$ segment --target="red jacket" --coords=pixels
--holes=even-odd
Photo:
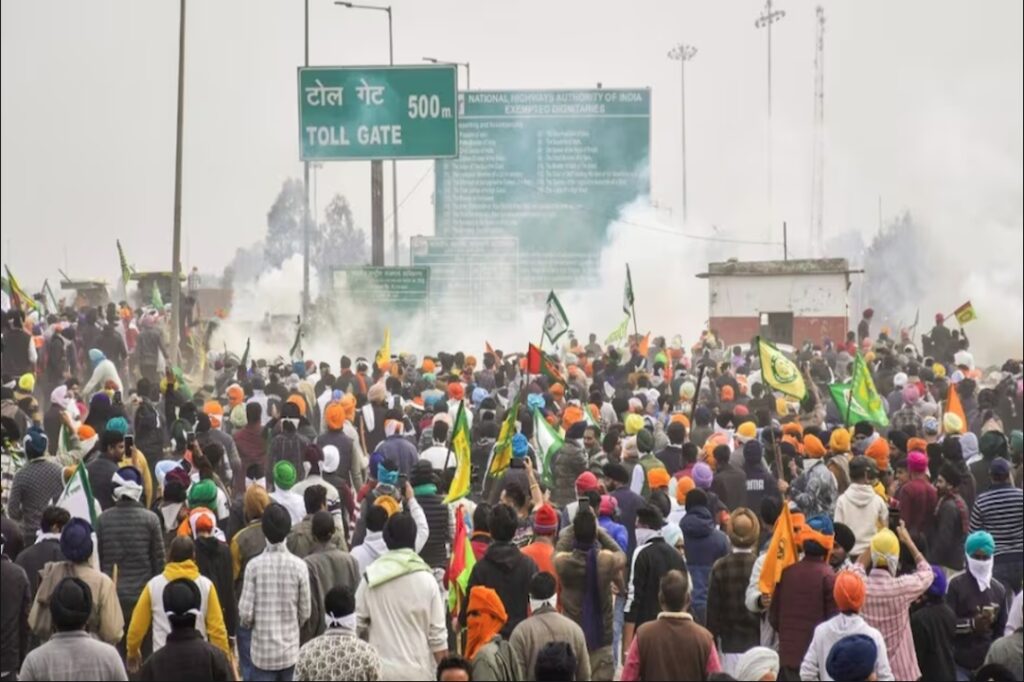
[[[925,534],[935,523],[934,515],[937,502],[937,491],[927,480],[923,479],[911,479],[901,487],[897,494],[901,518],[905,523],[908,531],[913,534]]]
[[[769,613],[769,620],[772,626],[779,634],[779,648],[780,662],[783,667],[799,668],[812,639],[815,627],[837,613],[833,595],[835,575],[830,565],[822,558],[806,557],[782,571],[781,579],[774,592]]]

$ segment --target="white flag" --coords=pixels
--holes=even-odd
[[[624,287],[622,308],[624,313],[628,316],[632,315],[632,310],[634,303],[634,295],[629,265],[627,264],[627,269]]]
[[[547,308],[544,320],[543,327],[544,333],[551,343],[555,344],[560,337],[568,331],[568,321],[564,311],[553,291],[549,293],[547,301]]]
[[[80,518],[87,521],[95,528],[96,520],[95,504],[87,471],[83,463],[79,463],[71,477],[66,484],[63,492],[55,505],[67,509],[72,517]]]

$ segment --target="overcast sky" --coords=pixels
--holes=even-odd
[[[2,258],[29,287],[66,264],[71,275],[117,277],[116,237],[138,269],[169,269],[173,208],[178,2],[4,0],[2,9]],[[879,196],[885,215],[906,208],[926,218],[937,240],[979,251],[977,225],[1018,245],[1005,265],[1019,273],[1022,185],[1022,3],[1002,1],[970,2],[826,1],[826,234],[860,230],[867,240],[877,228]],[[652,87],[652,196],[666,225],[679,224],[680,118],[679,66],[665,52],[680,40],[700,49],[686,70],[691,232],[763,237],[767,229],[765,190],[765,34],[752,26],[763,5],[753,0],[682,2],[395,0],[395,63],[420,63],[423,55],[471,62],[473,89]],[[295,69],[303,60],[303,10],[299,0],[219,0],[188,3],[183,216],[183,266],[219,273],[236,249],[263,236],[268,208],[285,178],[299,177]],[[795,252],[805,249],[809,219],[814,28],[814,4],[779,1],[787,15],[774,29],[775,219],[789,221]],[[343,9],[326,0],[310,0],[310,60],[314,65],[387,63],[386,15]],[[433,232],[432,176],[410,191],[432,167],[430,161],[399,164],[400,226],[404,237]],[[369,228],[369,163],[332,163],[319,173],[320,207],[337,191],[349,196],[359,225]]]

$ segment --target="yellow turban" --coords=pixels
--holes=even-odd
[[[630,436],[634,435],[644,428],[644,420],[641,415],[633,413],[628,415],[625,420],[625,433]]]
[[[943,417],[943,428],[945,433],[950,434],[960,434],[963,430],[963,422],[959,415],[953,412],[946,412]]]
[[[846,453],[850,452],[851,440],[850,432],[843,428],[837,428],[832,433],[829,440],[829,449],[834,453]]]

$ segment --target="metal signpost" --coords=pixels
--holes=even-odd
[[[300,158],[305,161],[455,158],[458,154],[458,113],[456,107],[457,72],[455,65],[440,64],[387,67],[311,67],[298,69],[298,89]]]
[[[459,158],[436,162],[435,230],[438,237],[453,238],[509,236],[518,239],[520,291],[533,292],[597,286],[600,251],[606,240],[608,228],[624,205],[649,192],[649,167],[651,92],[647,89],[598,89],[594,90],[474,91],[459,93]]]

